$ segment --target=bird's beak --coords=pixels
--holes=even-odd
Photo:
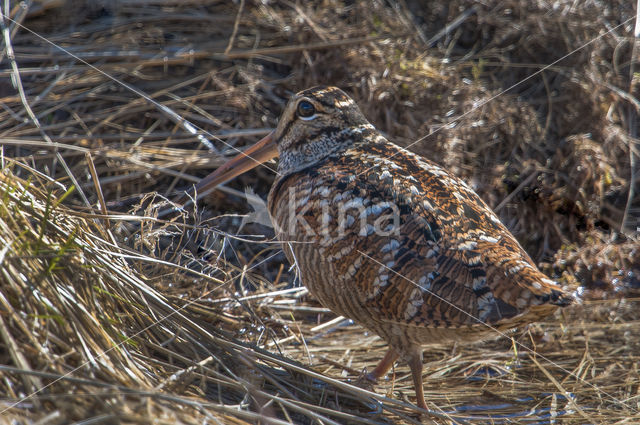
[[[219,185],[258,166],[269,160],[278,156],[277,146],[274,135],[274,130],[257,143],[224,164],[215,171],[202,179],[196,186],[195,189],[197,195],[196,199],[200,199],[213,191]]]

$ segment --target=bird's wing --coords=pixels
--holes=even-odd
[[[358,267],[372,276],[354,276],[368,304],[378,309],[381,315],[391,320],[433,327],[471,325],[480,322],[494,323],[519,315],[537,305],[569,303],[568,299],[556,284],[539,271],[515,239],[486,204],[466,184],[437,165],[390,144],[368,146],[366,154],[344,155],[332,167],[333,187],[342,187],[342,193],[368,200],[370,213],[367,224],[374,224],[374,232],[363,233],[357,229],[347,238],[356,239],[359,252],[370,265]],[[377,229],[393,224],[394,216],[398,217],[395,232],[380,235]],[[375,222],[385,215],[389,216],[376,226]],[[374,205],[383,205],[387,208],[376,209]]]

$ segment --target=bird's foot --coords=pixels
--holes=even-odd
[[[354,382],[354,385],[367,390],[372,391],[374,386],[377,382],[377,378],[371,373],[368,373],[365,368]]]

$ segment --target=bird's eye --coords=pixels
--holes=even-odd
[[[303,100],[298,103],[297,108],[297,115],[303,119],[310,119],[315,116],[316,110],[314,106],[311,102],[304,100]]]

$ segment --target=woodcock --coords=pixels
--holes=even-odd
[[[369,376],[375,380],[384,375],[398,358],[406,361],[410,367],[419,406],[426,409],[422,381],[422,345],[455,340],[470,341],[541,319],[573,299],[540,271],[494,213],[469,186],[441,167],[388,141],[365,118],[353,100],[337,87],[315,87],[296,94],[288,103],[275,130],[256,144],[202,180],[196,187],[198,193],[208,192],[215,186],[279,155],[278,174],[268,196],[268,208],[279,239],[288,258],[297,268],[302,282],[323,305],[340,315],[351,319],[381,336],[389,345],[389,351]]]

